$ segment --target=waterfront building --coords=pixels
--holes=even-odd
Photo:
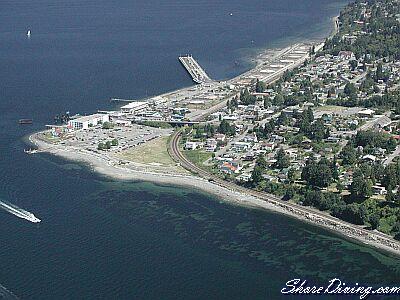
[[[110,121],[109,114],[98,114],[100,113],[96,114],[85,116],[70,120],[68,124],[69,127],[75,129],[73,130],[87,129],[90,127],[95,126],[102,123]]]
[[[122,106],[121,109],[122,113],[129,114],[136,114],[143,111],[148,108],[149,103],[146,101],[134,101],[136,102],[131,102],[126,105]]]

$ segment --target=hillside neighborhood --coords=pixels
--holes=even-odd
[[[317,52],[311,48],[311,58],[301,66],[285,73],[279,80],[267,86],[257,78],[250,87],[243,89],[239,95],[228,102],[227,107],[215,113],[210,117],[206,126],[199,125],[187,131],[183,148],[187,151],[205,152],[210,154],[199,156],[205,160],[195,162],[211,171],[239,184],[279,195],[285,199],[326,211],[337,217],[356,224],[362,224],[400,238],[400,188],[400,162],[398,158],[400,151],[400,104],[399,99],[400,67],[399,38],[398,1],[378,2],[372,5],[358,1],[338,18],[339,32],[325,43],[324,47]],[[384,43],[375,45],[379,35],[386,35]],[[359,48],[357,43],[364,43],[371,40],[370,47]]]

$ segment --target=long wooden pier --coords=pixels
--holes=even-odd
[[[212,81],[208,75],[191,55],[187,55],[185,56],[181,56],[180,55],[179,60],[191,76],[193,81],[199,84],[210,82]]]

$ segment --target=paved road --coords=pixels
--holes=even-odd
[[[390,164],[393,160],[396,157],[400,155],[400,145],[398,145],[393,153],[388,156],[387,158],[383,163],[384,166],[386,166]]]
[[[349,81],[354,84],[355,84],[366,77],[368,73],[367,71],[366,71],[352,79],[352,80]]]
[[[205,118],[205,117],[210,115],[224,108],[227,104],[227,100],[222,100],[222,101],[215,105],[202,111],[200,110],[195,111],[187,115],[187,118],[191,120],[192,121],[198,121]],[[234,96],[230,96],[229,98],[233,97]]]
[[[386,115],[388,113],[384,113],[386,114],[381,116],[377,117],[373,117],[375,118],[371,120],[366,123],[359,128],[358,131],[365,131],[370,129],[374,127],[374,125],[376,125],[387,124],[391,122],[391,119]]]

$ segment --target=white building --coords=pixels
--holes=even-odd
[[[371,109],[366,109],[359,111],[358,114],[360,117],[372,117],[374,115],[375,111]]]
[[[130,120],[120,119],[116,119],[114,120],[113,118],[113,123],[114,123],[119,126],[122,126],[127,127],[132,125],[132,122]]]
[[[72,128],[76,130],[83,129],[88,129],[88,128],[105,122],[109,122],[110,120],[109,114],[98,114],[100,113],[96,114],[85,116],[70,120],[68,123],[68,127]]]
[[[220,134],[218,133],[214,135],[214,139],[215,138],[217,142],[224,142],[226,140],[226,136],[224,134]]]
[[[217,146],[218,143],[216,139],[212,138],[208,138],[210,139],[207,139],[206,143],[205,148],[207,152],[214,152],[216,150]]]
[[[131,102],[121,107],[121,110],[123,113],[132,114],[138,113],[148,108],[149,103],[146,101],[134,101],[136,102]]]
[[[240,175],[236,178],[239,181],[247,182],[251,180],[251,174],[249,173],[244,173]]]
[[[387,191],[385,187],[378,185],[376,185],[372,187],[373,191],[374,194],[381,195],[386,195],[387,193]]]
[[[185,149],[188,150],[195,150],[203,147],[203,143],[199,142],[195,142],[187,141],[185,144]]]
[[[233,146],[234,150],[241,152],[244,151],[248,150],[251,146],[251,144],[246,142],[235,142]]]
[[[151,98],[148,100],[154,104],[160,104],[165,103],[169,100],[168,99],[161,96],[156,96]]]
[[[223,116],[222,118],[223,120],[232,121],[236,121],[238,119],[237,115],[226,115],[228,116]]]

